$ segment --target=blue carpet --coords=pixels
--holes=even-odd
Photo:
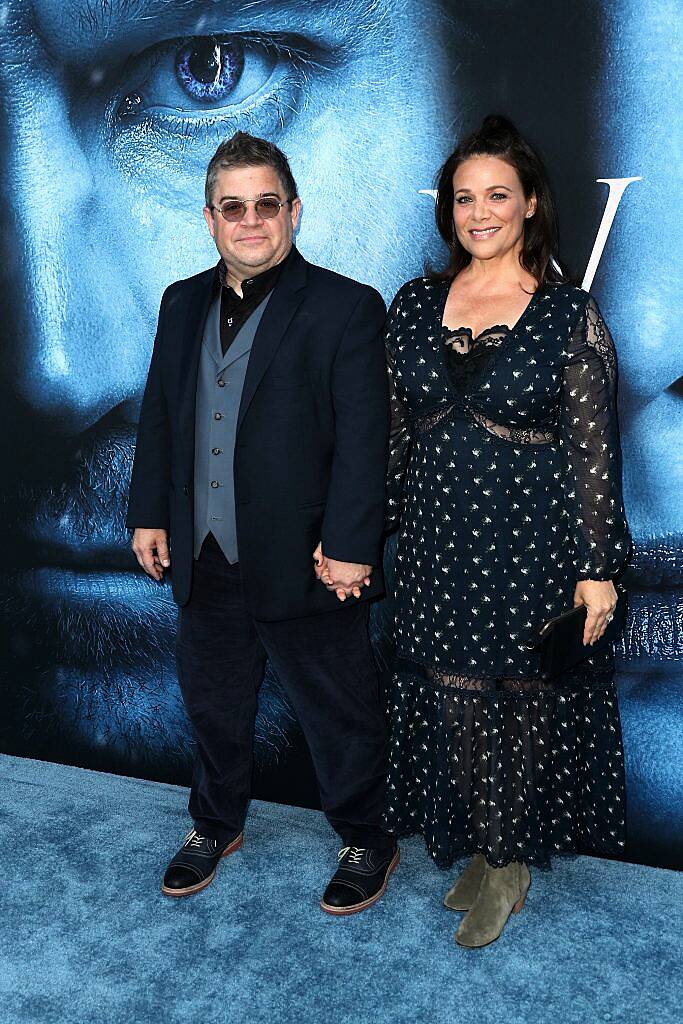
[[[336,861],[337,841],[318,812],[253,802],[243,850],[221,864],[216,881],[200,895],[174,902],[158,892],[162,870],[187,829],[185,789],[5,756],[0,758],[2,852],[0,1019],[3,1024],[128,1024],[220,1022],[254,1024],[405,1024],[667,1024],[681,1019],[680,937],[683,932],[683,875],[660,869],[583,858],[559,862],[551,873],[536,873],[525,909],[510,921],[500,941],[481,951],[460,950],[451,939],[459,917],[439,904],[450,877],[435,868],[417,839],[402,843],[402,862],[383,901],[363,914],[337,920],[321,913],[316,903]]]

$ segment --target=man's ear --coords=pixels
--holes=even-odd
[[[294,231],[297,227],[301,211],[301,206],[302,206],[300,198],[294,198],[291,203],[291,211],[292,225]]]
[[[209,207],[205,206],[203,208],[203,212],[205,220],[212,238],[215,238],[215,225],[214,220],[213,213]]]

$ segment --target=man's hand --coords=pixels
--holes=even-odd
[[[132,547],[138,561],[147,574],[160,582],[163,577],[164,569],[170,567],[170,562],[167,531],[162,529],[138,529],[133,532]]]
[[[368,565],[338,561],[324,556],[320,542],[313,554],[316,577],[321,580],[328,590],[335,592],[339,600],[343,602],[350,595],[360,599],[362,586],[369,586],[372,567]]]
[[[591,645],[601,637],[611,619],[617,603],[617,593],[613,583],[609,581],[600,581],[585,580],[577,582],[574,598],[574,607],[585,605],[587,609],[586,621],[583,638],[583,645]]]

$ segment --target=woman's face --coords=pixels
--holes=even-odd
[[[525,219],[533,215],[536,207],[536,197],[526,198],[516,169],[499,157],[477,156],[466,160],[458,167],[453,176],[454,201],[453,214],[457,238],[474,259],[492,259],[521,246]]]

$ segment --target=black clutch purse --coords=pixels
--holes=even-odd
[[[607,626],[603,635],[592,645],[584,645],[582,641],[587,612],[586,606],[579,606],[566,611],[545,623],[527,643],[528,648],[540,648],[541,664],[541,672],[554,675],[564,672],[585,659],[599,653],[620,638],[625,624],[627,608],[627,596],[624,590],[619,589],[617,602],[612,619]]]

